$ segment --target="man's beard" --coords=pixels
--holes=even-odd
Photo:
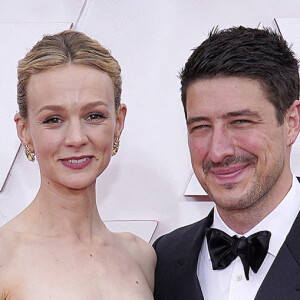
[[[226,206],[224,201],[220,201],[220,195],[215,195],[213,190],[211,190],[205,179],[201,183],[203,187],[206,191],[211,200],[212,200],[221,208],[228,210],[235,210],[248,208],[256,203],[266,196],[271,190],[278,180],[282,173],[284,162],[283,164],[283,160],[278,160],[269,173],[264,177],[257,175],[259,174],[254,173],[252,181],[250,186],[246,192],[230,206]],[[207,177],[212,168],[221,168],[240,163],[256,166],[258,160],[256,156],[252,154],[248,155],[232,156],[228,158],[220,163],[215,163],[211,161],[205,161],[203,164],[203,171],[206,176]],[[228,191],[234,189],[236,183],[229,183],[223,185],[224,189]]]

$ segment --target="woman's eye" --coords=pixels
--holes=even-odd
[[[62,122],[62,120],[58,117],[51,117],[47,118],[47,119],[43,121],[43,124],[57,124]]]
[[[98,113],[92,113],[90,114],[86,117],[87,122],[88,121],[98,121],[103,119],[104,118],[106,117],[102,114]]]

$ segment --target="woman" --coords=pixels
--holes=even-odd
[[[42,185],[32,203],[19,215],[0,229],[0,291],[1,299],[32,300],[59,299],[86,300],[109,299],[153,299],[154,271],[156,258],[151,246],[134,235],[126,233],[112,233],[105,226],[98,213],[95,192],[96,179],[106,168],[112,155],[117,152],[126,113],[126,105],[120,104],[121,86],[120,68],[116,60],[99,43],[76,31],[66,31],[52,36],[45,36],[18,64],[18,99],[19,111],[15,116],[18,135],[25,149],[27,157],[30,161],[34,161],[36,156],[39,165]]]

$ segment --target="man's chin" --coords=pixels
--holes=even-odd
[[[209,197],[212,201],[216,203],[216,205],[223,209],[231,210],[242,209],[243,207],[243,199],[247,198],[245,191],[243,191],[239,190],[235,184],[227,184],[222,187],[222,189],[217,189],[213,187],[211,188],[213,189],[207,189],[206,191]],[[214,190],[214,193],[210,192]]]

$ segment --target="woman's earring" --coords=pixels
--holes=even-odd
[[[25,150],[25,154],[26,154],[28,160],[32,162],[36,161],[35,160],[35,154],[32,152],[31,151],[28,145],[26,145],[28,144],[24,145]]]
[[[120,141],[119,137],[117,137],[113,145],[112,156],[116,155],[118,151],[119,147]]]

